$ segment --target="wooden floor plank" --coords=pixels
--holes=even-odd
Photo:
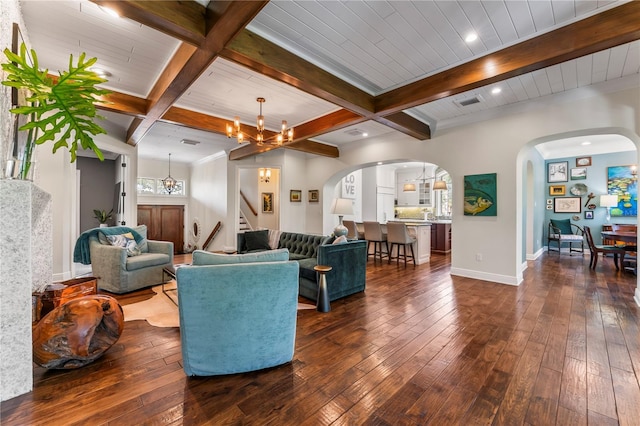
[[[188,378],[182,372],[179,328],[155,328],[143,321],[126,322],[122,337],[102,358],[78,370],[50,371],[35,367],[33,392],[3,402],[0,411],[1,425],[127,425],[148,424],[167,425],[236,424],[259,425],[433,425],[450,424],[497,425],[501,424],[550,425],[638,425],[640,353],[640,310],[633,300],[636,276],[615,271],[612,262],[600,262],[595,272],[588,268],[588,257],[552,254],[528,262],[521,286],[509,286],[450,275],[450,256],[434,254],[430,263],[407,268],[368,261],[366,292],[334,301],[330,313],[319,313],[313,309],[299,310],[294,361],[278,367],[250,373],[206,378]],[[123,296],[122,303],[132,303],[150,296],[144,291]]]

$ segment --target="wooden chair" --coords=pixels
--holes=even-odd
[[[580,226],[570,223],[570,219],[558,220],[551,219],[548,226],[548,251],[552,251],[551,243],[556,242],[558,254],[560,253],[562,244],[569,243],[569,252],[570,256],[574,252],[584,253],[584,231]],[[579,248],[574,248],[573,244],[579,244]]]
[[[620,265],[624,264],[625,251],[624,248],[614,246],[602,245],[598,245],[594,244],[592,235],[589,226],[584,226],[584,231],[590,251],[591,256],[590,261],[590,268],[595,270],[597,263],[599,253],[608,254],[614,254],[614,262],[616,270],[620,270],[618,256],[620,256]]]

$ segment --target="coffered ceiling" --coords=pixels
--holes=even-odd
[[[295,143],[282,149],[296,149],[316,155],[336,156],[348,144],[355,144],[367,137],[404,133],[428,143],[438,130],[500,114],[529,102],[548,102],[565,93],[589,90],[616,82],[618,87],[640,85],[640,2],[543,0],[527,1],[289,1],[223,2],[53,1],[22,1],[27,34],[43,65],[52,72],[67,67],[68,55],[84,52],[99,59],[98,66],[111,73],[105,86],[115,92],[105,114],[109,133],[139,147],[139,156],[165,159],[170,151],[174,161],[190,162],[223,151],[233,159],[257,155],[263,150],[247,144],[240,146],[222,134],[226,122],[238,115],[250,133],[259,109],[256,97],[267,98],[263,108],[267,129],[275,130],[283,119],[295,127]],[[114,7],[125,17],[112,17],[100,5]],[[183,138],[201,142],[196,146],[179,143]],[[471,31],[479,36],[475,42],[464,41]]]

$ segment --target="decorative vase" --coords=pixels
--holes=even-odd
[[[108,227],[108,224],[106,223],[101,223],[100,222],[99,227],[102,228]]]

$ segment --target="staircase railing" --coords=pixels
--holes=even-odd
[[[221,228],[221,223],[219,220],[218,222],[204,243],[202,249],[206,250],[208,246],[215,237]]]
[[[240,189],[240,195],[243,200],[253,214],[254,216],[258,216],[258,212],[257,211],[252,205],[247,198],[244,193]]]

